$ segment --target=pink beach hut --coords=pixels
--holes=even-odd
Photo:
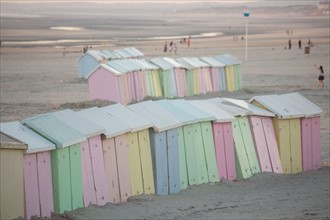
[[[304,117],[300,118],[301,128],[301,133],[302,155],[302,165],[303,171],[316,170],[321,167],[321,155],[320,126],[320,116],[323,110],[306,98],[298,93],[291,93],[280,95],[280,97],[284,99],[293,106],[304,113]]]
[[[226,77],[225,72],[225,64],[224,64],[218,60],[213,57],[200,57],[199,59],[206,63],[210,65],[211,74],[211,78],[213,90],[214,92],[223,91],[227,91]]]
[[[102,135],[102,140],[103,156],[105,171],[106,182],[106,186],[108,189],[110,200],[110,202],[115,203],[122,202],[126,202],[128,198],[132,195],[131,190],[131,185],[128,156],[128,151],[127,147],[125,134],[131,130],[131,128],[118,119],[106,113],[97,107],[87,109],[77,112],[81,116],[82,116],[105,129],[104,135]]]
[[[70,109],[60,111],[51,113],[53,115],[59,120],[71,127],[83,135],[87,139],[81,143],[81,152],[82,174],[83,193],[84,207],[87,207],[91,204],[95,204],[100,206],[104,205],[110,201],[109,196],[108,188],[106,186],[105,170],[104,166],[103,153],[101,139],[101,135],[105,132],[104,128],[86,119]]]
[[[28,148],[24,155],[24,178],[25,218],[30,219],[32,216],[45,217],[51,218],[51,214],[54,210],[53,199],[53,192],[51,170],[51,162],[50,151],[55,149],[55,145],[25,126],[18,122],[1,123],[1,132],[28,145]]]
[[[259,161],[259,164],[262,172],[268,172],[283,173],[282,167],[279,154],[278,147],[276,139],[272,120],[275,116],[275,114],[264,109],[258,107],[246,101],[242,100],[225,98],[226,100],[234,105],[236,105],[250,111],[253,114],[248,116],[251,127],[251,131],[253,136],[256,149]]]
[[[216,118],[212,122],[213,135],[217,164],[219,176],[224,179],[232,181],[236,179],[236,168],[235,161],[234,146],[232,126],[232,122],[236,118],[225,111],[217,107],[209,101],[205,100],[191,100],[190,103],[196,107],[214,116]]]

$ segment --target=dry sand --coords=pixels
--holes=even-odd
[[[51,44],[41,45],[23,45],[18,42],[8,43],[15,35],[17,41],[36,40],[80,39],[85,40],[96,38],[105,39],[109,36],[113,36],[108,42],[94,42],[93,48],[115,49],[126,47],[138,47],[148,58],[160,56],[181,57],[208,56],[229,53],[242,60],[241,70],[244,90],[234,92],[214,93],[192,97],[188,99],[201,99],[218,96],[248,99],[256,95],[298,92],[322,108],[324,112],[321,117],[321,154],[323,166],[320,170],[291,175],[280,175],[269,173],[262,173],[246,180],[231,182],[222,181],[216,184],[208,184],[190,187],[176,195],[166,196],[139,196],[130,198],[126,204],[108,204],[103,207],[93,206],[56,216],[57,218],[88,219],[329,219],[329,163],[330,127],[329,123],[330,109],[329,99],[330,85],[330,69],[329,16],[315,14],[305,17],[301,15],[275,19],[272,23],[273,17],[260,14],[251,19],[251,33],[249,37],[249,46],[248,61],[245,60],[245,41],[233,41],[233,33],[241,36],[245,29],[238,17],[229,16],[216,17],[212,8],[197,11],[196,9],[186,10],[184,15],[170,14],[164,9],[158,18],[164,25],[149,20],[147,15],[134,22],[134,16],[121,20],[120,13],[110,15],[123,23],[107,32],[101,29],[87,30],[82,33],[56,32],[42,29],[43,25],[64,26],[54,22],[48,25],[47,20],[19,19],[14,28],[10,29],[10,19],[5,20],[1,32],[3,43],[1,48],[0,67],[1,72],[0,91],[1,102],[0,109],[1,122],[20,120],[35,115],[67,108],[77,110],[94,106],[103,106],[111,103],[107,101],[89,100],[87,80],[77,78],[77,59],[81,54],[82,43]],[[190,48],[177,42],[179,54],[162,54],[164,40],[149,39],[159,30],[160,36],[169,35],[196,35],[209,32],[221,32],[225,35],[210,37],[193,37]],[[317,85],[317,72],[314,64],[323,65],[325,72],[325,88],[321,89]],[[310,54],[305,54],[303,49],[298,49],[297,39],[302,39],[304,47],[309,36],[315,44],[311,49]],[[289,28],[293,29],[293,46],[292,50],[286,50],[288,35],[284,32]],[[88,29],[79,18],[80,14],[73,14],[69,23],[73,26],[82,26]],[[17,25],[25,22],[32,27],[34,35],[30,36],[31,30]],[[158,30],[154,32],[143,27],[144,22]],[[94,24],[101,24],[104,20],[94,19]],[[64,45],[66,49],[66,56],[62,54]],[[64,20],[69,13],[62,15]],[[221,19],[225,20],[226,24],[221,23]],[[142,28],[131,28],[137,25]]]

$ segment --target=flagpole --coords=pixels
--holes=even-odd
[[[243,14],[245,18],[246,16],[246,35],[245,40],[246,38],[245,53],[245,58],[246,62],[248,59],[248,18],[250,14],[249,10],[246,8],[245,7]]]

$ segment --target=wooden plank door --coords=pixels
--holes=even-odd
[[[297,173],[302,172],[302,164],[301,145],[301,136],[300,119],[298,118],[296,119],[290,119],[290,132],[291,156],[291,161],[292,173]]]
[[[321,132],[320,123],[320,118],[319,116],[317,117],[312,118],[312,144],[313,142],[312,149],[312,160],[313,164],[312,169],[315,170],[321,168],[321,153],[320,130]]]
[[[201,124],[199,123],[197,123],[193,125],[193,133],[195,148],[197,168],[198,176],[197,183],[200,184],[207,183],[208,181],[208,176],[206,162],[206,156],[205,156],[203,140],[202,133]]]
[[[39,191],[40,205],[41,217],[46,217],[50,218],[51,214],[54,210],[53,197],[53,193],[51,167],[51,162],[50,151],[45,151],[47,152],[43,152],[37,153],[37,163],[38,173]]]
[[[283,173],[283,171],[280,157],[278,145],[276,140],[274,128],[272,119],[267,117],[263,117],[262,120],[263,127],[265,136],[266,138],[268,149],[269,154],[272,166],[272,168],[273,172],[278,173]]]
[[[201,124],[202,134],[204,149],[206,161],[207,170],[208,174],[208,181],[211,182],[219,182],[219,178],[216,160],[215,148],[214,143],[212,131],[212,127],[211,122],[204,122],[202,123]]]
[[[117,170],[119,183],[120,197],[122,202],[126,202],[128,198],[132,195],[131,190],[131,185],[130,174],[129,165],[128,150],[126,142],[127,142],[126,137],[125,135],[121,135],[116,137],[115,138],[115,149],[117,157],[116,156]]]
[[[183,126],[184,139],[185,145],[185,151],[187,167],[188,180],[188,184],[190,185],[194,185],[198,184],[198,179],[197,162],[197,158],[196,147],[194,139],[194,125],[192,124],[190,125]]]
[[[110,202],[108,189],[107,186],[107,182],[105,174],[104,160],[103,156],[102,143],[100,135],[98,135],[88,139],[91,156],[92,167],[95,190],[96,197],[97,203],[98,205],[102,206],[109,202]]]
[[[83,199],[82,180],[82,176],[81,155],[81,148],[80,144],[76,144],[69,147],[70,163],[71,186],[72,206],[72,210],[83,207]]]
[[[109,199],[111,203],[116,203],[120,202],[120,195],[119,184],[117,168],[117,163],[116,159],[117,155],[115,145],[115,138],[111,138],[109,139],[103,139],[102,141],[103,155],[104,160],[105,174],[107,182],[107,186],[109,194]]]
[[[167,161],[168,166],[169,190],[169,194],[175,194],[179,192],[180,192],[180,170],[179,159],[178,138],[178,133],[177,129],[171,129],[166,132],[167,142],[167,147],[168,163]]]
[[[84,207],[88,207],[91,204],[97,204],[95,190],[94,186],[94,182],[92,166],[90,150],[88,140],[87,140],[81,143],[81,149],[82,169],[82,183],[83,189]]]
[[[253,137],[259,160],[260,166],[262,172],[272,172],[272,168],[270,160],[269,155],[266,138],[264,131],[261,117],[254,116],[250,116],[250,120],[252,131]]]
[[[130,174],[131,186],[131,191],[133,196],[142,194],[144,192],[142,180],[142,174],[141,163],[139,147],[138,138],[137,132],[126,133],[126,142],[128,150],[128,155],[129,161],[128,159],[129,165]]]
[[[40,217],[41,212],[40,211],[39,190],[38,178],[37,161],[37,157],[36,153],[32,154],[25,154],[24,157],[24,181],[25,203],[25,212],[26,212],[25,216],[28,220],[29,219],[34,215]]]
[[[312,170],[313,163],[312,160],[312,119],[310,118],[302,118],[301,121],[301,132],[302,156],[302,165],[303,171],[307,171]]]
[[[225,149],[225,143],[224,136],[223,125],[220,123],[213,123],[213,134],[215,149],[215,153],[217,161],[218,174],[220,178],[228,179],[227,170],[226,156]]]
[[[187,167],[187,163],[185,151],[185,143],[184,138],[183,127],[179,127],[178,130],[178,139],[179,157],[180,175],[180,189],[186,189],[188,186],[188,178]]]
[[[155,194],[154,183],[153,168],[152,164],[151,149],[150,142],[149,129],[145,129],[143,130],[138,132],[139,147],[140,153],[142,172],[144,193],[147,194]]]
[[[225,148],[226,161],[227,173],[227,179],[233,181],[231,180],[235,180],[237,178],[236,171],[236,166],[234,144],[233,136],[232,123],[230,122],[225,122],[227,123],[222,123],[223,125],[223,132]]]

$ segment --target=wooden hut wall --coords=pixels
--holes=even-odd
[[[137,113],[149,119],[154,125],[154,129],[150,129],[150,139],[152,159],[156,194],[160,195],[164,195],[178,193],[180,190],[179,157],[178,142],[178,131],[176,128],[180,126],[182,123],[173,116],[156,105],[152,101],[148,101],[128,106],[128,107]]]
[[[24,162],[23,157],[24,151],[28,148],[25,144],[11,138],[0,133],[0,195],[0,219],[11,219],[19,217],[24,217],[24,170],[23,172]]]
[[[116,76],[107,70],[103,68],[98,68],[95,72],[88,77],[89,88],[90,98],[93,99],[102,99],[111,101],[116,102],[122,102],[121,98],[120,88],[121,84],[120,81],[117,76]]]
[[[56,150],[51,151],[52,182],[53,186],[54,212],[62,213],[67,210],[72,210],[83,207],[82,173],[81,154],[80,143],[86,140],[82,135],[53,116],[49,114],[45,114],[24,120],[24,124],[25,124],[41,135],[55,143],[57,148]]]
[[[187,96],[187,80],[186,73],[185,69],[181,68],[175,68],[174,71],[175,75],[175,79],[177,91],[177,96],[179,97],[183,97]]]
[[[128,153],[127,142],[125,134],[131,130],[128,126],[121,121],[102,111],[101,109],[95,107],[93,108],[87,109],[77,112],[79,114],[87,119],[92,121],[96,124],[106,129],[105,134],[102,138],[102,145],[106,179],[107,179],[106,183],[108,190],[110,199],[109,200],[114,203],[127,201],[128,197],[132,196],[131,189],[131,181],[129,167],[129,160]]]

